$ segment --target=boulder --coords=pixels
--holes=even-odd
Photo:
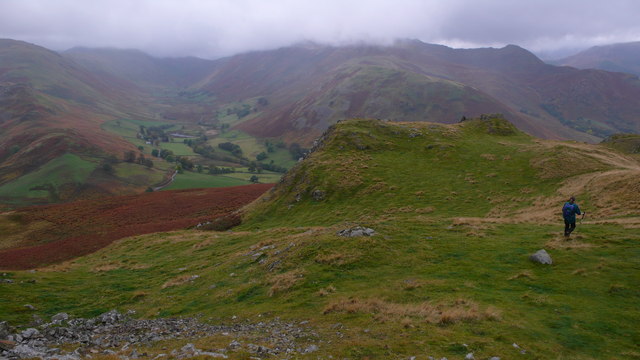
[[[354,227],[349,229],[345,229],[337,232],[337,235],[344,237],[350,237],[367,236],[371,236],[375,235],[375,231],[372,229],[359,226]]]
[[[61,322],[66,321],[69,319],[69,315],[66,313],[58,313],[51,318],[52,322]]]
[[[40,333],[37,329],[33,328],[28,328],[21,333],[22,338],[25,339],[30,339],[38,337],[40,334]]]
[[[124,315],[120,314],[117,310],[111,310],[110,312],[104,313],[99,316],[98,315],[98,320],[102,322],[104,324],[113,324],[118,322],[122,320]]]
[[[530,256],[530,260],[537,263],[550,265],[552,264],[552,260],[549,254],[543,249],[539,250]]]

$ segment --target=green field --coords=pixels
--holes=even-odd
[[[166,175],[166,169],[158,168],[154,166],[154,168],[148,168],[141,165],[123,162],[114,166],[115,171],[114,175],[121,179],[128,184],[139,186],[150,186],[162,182]],[[154,159],[154,163],[165,163]]]
[[[57,189],[62,185],[68,183],[79,184],[84,183],[93,170],[97,167],[97,162],[85,160],[73,154],[66,154],[52,160],[40,168],[26,175],[21,177],[17,180],[6,184],[0,187],[0,197],[15,198],[46,198],[50,195],[48,191],[30,189],[37,186],[50,185]]]
[[[181,174],[177,174],[173,183],[162,190],[173,190],[195,188],[224,187],[229,186],[246,185],[252,183],[247,179],[243,179],[222,175],[211,175],[194,172],[186,171]]]
[[[260,142],[255,138],[243,132],[236,130],[225,132],[218,135],[218,137],[212,139],[207,142],[217,149],[217,145],[224,142],[231,142],[238,145],[242,148],[244,156],[251,160],[255,160],[255,156],[261,152],[267,150],[263,143]]]
[[[234,169],[237,170],[233,173],[225,174],[225,176],[237,179],[248,180],[254,175],[258,177],[260,183],[275,183],[279,181],[283,175],[283,174],[266,171],[259,173],[253,173],[249,172],[247,168],[243,168],[239,167]]]
[[[0,317],[18,325],[29,322],[33,313],[22,305],[33,304],[44,318],[64,310],[76,316],[93,316],[113,308],[136,310],[139,317],[201,316],[222,323],[236,315],[239,322],[257,322],[277,318],[307,322],[320,337],[319,351],[293,358],[407,359],[411,357],[462,359],[471,352],[475,359],[623,359],[637,359],[640,355],[640,288],[640,232],[640,209],[636,207],[616,208],[615,217],[637,222],[616,223],[606,198],[623,196],[629,204],[638,204],[636,164],[620,165],[626,157],[600,145],[542,142],[521,133],[499,117],[452,126],[429,124],[399,124],[360,120],[342,122],[326,135],[323,147],[299,164],[270,193],[246,208],[242,225],[226,232],[184,231],[136,236],[116,243],[96,253],[43,272],[13,271],[8,275],[16,284],[0,287]],[[560,207],[569,191],[590,215],[569,240],[563,237]],[[373,237],[341,237],[336,232],[358,225],[375,229]],[[552,256],[554,265],[531,263],[529,255],[544,247]],[[208,175],[185,173],[184,180],[206,182]],[[152,345],[151,356],[162,353],[162,345]],[[566,158],[574,159],[574,167],[566,168]],[[598,179],[599,186],[591,187],[588,179]]]

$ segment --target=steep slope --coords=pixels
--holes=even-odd
[[[452,123],[464,116],[471,117],[487,112],[503,112],[521,129],[532,134],[548,138],[570,138],[593,141],[616,132],[640,131],[636,115],[640,88],[639,80],[623,74],[589,70],[585,71],[548,65],[524,49],[511,45],[501,49],[456,49],[414,41],[403,41],[388,47],[363,46],[335,47],[307,45],[239,55],[218,61],[216,71],[192,88],[210,93],[223,102],[241,102],[250,99],[265,98],[265,105],[252,107],[255,115],[235,126],[258,136],[276,136],[283,133],[290,139],[302,137],[308,142],[328,126],[345,117],[389,118],[396,120],[423,120]]]
[[[97,168],[99,162],[110,154],[119,156],[126,150],[132,149],[131,144],[102,130],[100,126],[104,121],[132,114],[145,114],[140,111],[143,94],[125,84],[107,81],[87,71],[56,53],[28,43],[10,40],[0,40],[0,137],[0,186],[19,182],[21,177],[45,166],[67,154],[73,154],[95,163],[93,167]],[[73,188],[78,187],[69,179],[64,180],[64,170],[51,173],[53,183],[66,183]],[[0,189],[0,198],[12,197],[11,192]],[[110,193],[108,189],[93,188],[98,192]],[[45,185],[47,178],[32,186]]]
[[[581,69],[598,69],[616,72],[623,72],[640,76],[640,42],[623,43],[592,47],[579,53],[560,60],[553,61],[552,63],[557,65],[570,66]]]
[[[21,305],[29,303],[43,316],[65,311],[75,316],[92,316],[112,308],[133,309],[142,317],[195,316],[237,326],[283,319],[310,327],[317,335],[313,350],[289,349],[292,358],[406,358],[410,357],[485,358],[634,358],[638,350],[638,280],[640,205],[637,177],[640,173],[638,160],[601,145],[539,140],[522,133],[501,117],[488,116],[453,125],[429,123],[397,123],[365,119],[339,122],[327,132],[313,153],[300,163],[275,188],[245,210],[244,224],[228,232],[186,231],[148,235],[122,240],[92,255],[34,272],[12,272],[5,278],[14,282],[0,284],[0,316],[16,323],[29,321],[34,312]],[[225,349],[228,358],[238,359],[265,354],[276,346],[272,337],[261,337],[262,354],[256,346],[215,336],[198,339],[197,333],[186,339],[142,345],[150,357],[193,341],[209,349]],[[563,239],[559,208],[567,195],[574,194],[588,215],[571,239]],[[543,247],[550,253],[555,264],[548,266],[532,263],[528,255]],[[359,225],[374,229],[374,236],[342,237],[338,232]],[[124,349],[106,346],[94,351],[109,349],[126,356]],[[613,200],[626,198],[624,208]]]
[[[93,73],[104,74],[134,83],[138,86],[152,88],[162,88],[171,87],[178,88],[190,85],[200,80],[214,70],[216,63],[212,61],[193,57],[183,58],[155,58],[138,50],[124,50],[104,48],[74,48],[61,53],[61,55],[85,67]]]

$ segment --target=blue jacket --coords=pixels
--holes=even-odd
[[[572,204],[568,202],[566,202],[563,206],[563,216],[565,220],[571,223],[576,221],[576,214],[581,215],[582,214],[577,204],[576,203]],[[564,210],[566,206],[570,206],[573,208],[569,210],[571,211],[565,212]]]

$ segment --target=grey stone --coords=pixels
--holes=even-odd
[[[13,355],[18,358],[42,358],[46,356],[45,353],[37,349],[35,349],[27,345],[21,344],[14,347],[8,354]]]
[[[98,316],[98,320],[104,324],[113,324],[122,320],[123,316],[116,310],[112,310],[110,311],[102,314]]]
[[[29,304],[25,304],[24,307],[28,309],[33,311],[34,309],[35,311],[35,307],[33,305]]]
[[[341,230],[337,232],[337,235],[344,237],[352,237],[367,236],[371,236],[375,235],[375,231],[373,229],[369,228],[365,228],[360,226],[357,226],[352,228]]]
[[[475,360],[475,358],[473,354],[474,353],[469,353],[465,356],[465,360]]]
[[[325,199],[326,195],[326,194],[324,191],[317,189],[312,192],[312,198],[316,201],[321,201]]]
[[[488,360],[501,360],[501,358],[496,356],[492,357]]]
[[[37,329],[33,328],[28,328],[21,333],[22,338],[25,339],[32,339],[37,337],[41,334],[40,333]]]
[[[51,318],[52,322],[59,322],[66,321],[69,319],[69,315],[66,313],[58,313]]]
[[[0,324],[0,340],[5,339],[11,334],[11,329],[7,322],[5,321],[1,321]]]
[[[539,250],[530,256],[530,260],[537,263],[550,265],[552,264],[552,260],[549,254],[543,249]]]
[[[304,354],[315,352],[319,350],[319,347],[317,345],[313,344],[304,349],[303,353],[306,353]]]

